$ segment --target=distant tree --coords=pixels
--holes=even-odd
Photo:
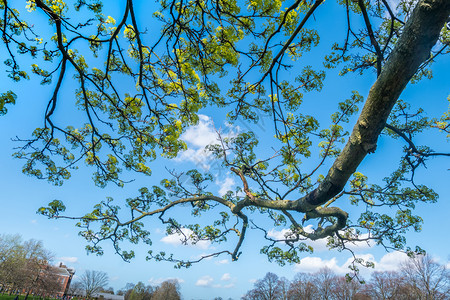
[[[331,298],[337,300],[353,300],[358,297],[363,297],[362,293],[360,293],[362,290],[362,285],[356,278],[350,279],[344,276],[340,276],[335,279],[334,285],[331,292],[332,296]]]
[[[23,270],[25,262],[22,254],[23,250],[23,245],[22,238],[18,235],[0,235],[0,280],[5,290],[10,291],[14,290],[20,279],[21,275],[21,271]]]
[[[414,257],[409,259],[401,265],[401,269],[402,275],[405,279],[406,283],[410,286],[413,293],[412,297],[416,297],[420,299],[448,299],[450,292],[450,272],[445,265],[438,264],[430,255],[417,255]]]
[[[32,291],[33,295],[33,300],[36,295],[40,295],[44,298],[50,297],[52,298],[56,296],[58,291],[59,293],[62,289],[62,286],[60,282],[60,278],[57,272],[57,268],[53,266],[47,265],[41,269],[40,273],[31,288],[27,292],[28,297]]]
[[[138,282],[130,291],[125,294],[125,300],[151,300],[154,293],[154,288],[150,285],[146,285],[142,282]]]
[[[81,285],[82,290],[85,292],[85,296],[88,298],[92,298],[95,294],[99,292],[103,289],[105,288],[109,281],[108,276],[105,272],[99,271],[86,270],[79,278],[79,281]]]
[[[162,282],[156,289],[151,299],[152,300],[181,300],[180,286],[177,280],[167,280],[163,282]]]
[[[101,292],[103,293],[114,294],[114,288],[112,287],[107,287],[109,288],[102,289]]]
[[[55,291],[59,288],[55,274],[52,272],[53,268],[49,265],[53,258],[53,254],[44,247],[42,241],[32,240],[23,241],[20,235],[0,235],[0,282],[4,288],[11,292],[16,291],[25,292],[25,298],[26,300],[31,292],[39,294],[44,293],[48,295],[53,295]]]
[[[308,300],[313,300],[316,293],[317,288],[313,282],[313,278],[310,274],[306,273],[297,273],[294,278],[290,285],[289,290],[289,300],[301,299]]]
[[[53,259],[53,254],[48,250],[44,248],[42,241],[38,241],[32,239],[23,243],[23,252],[25,264],[22,273],[23,287],[27,292],[25,296],[25,300],[27,299],[31,291],[36,290],[36,287],[40,287],[40,290],[48,295],[54,295],[54,292],[58,290],[59,286],[57,283],[57,277],[53,268],[49,264]]]
[[[317,272],[313,274],[312,282],[314,283],[316,291],[315,299],[325,300],[331,298],[333,289],[335,288],[337,277],[333,271],[329,267],[324,267]]]
[[[70,285],[68,290],[68,294],[73,296],[78,295],[82,295],[83,293],[83,286],[80,281],[74,280],[73,280]]]
[[[279,299],[282,300],[288,300],[289,298],[289,290],[290,282],[287,278],[283,277],[281,277],[278,282],[280,293]]]
[[[280,281],[278,276],[274,273],[268,272],[263,279],[257,280],[254,284],[254,288],[246,293],[242,299],[249,300],[276,300],[281,299],[282,295],[282,290]]]
[[[133,289],[135,285],[134,283],[127,283],[124,288],[120,289],[117,293],[117,295],[123,295],[125,299],[126,300],[128,300],[128,298]]]
[[[377,300],[400,299],[400,295],[404,292],[404,288],[405,282],[404,277],[401,273],[394,271],[390,271],[378,272],[379,271],[372,273],[371,278],[368,284],[368,289],[373,299]]]

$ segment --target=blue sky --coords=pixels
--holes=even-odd
[[[103,189],[96,187],[91,179],[91,170],[82,167],[60,188],[21,174],[22,162],[11,157],[17,144],[10,140],[15,137],[28,137],[33,129],[43,124],[43,114],[52,86],[43,88],[35,81],[31,80],[12,87],[18,96],[17,104],[9,108],[8,114],[0,118],[0,205],[0,233],[21,234],[23,238],[43,240],[45,247],[53,251],[55,255],[55,263],[61,261],[76,269],[77,274],[81,274],[85,269],[102,270],[108,273],[111,286],[118,290],[128,282],[157,284],[168,278],[177,278],[181,284],[181,290],[186,299],[211,299],[216,296],[239,298],[246,290],[250,289],[254,280],[263,277],[267,271],[292,279],[296,272],[314,272],[326,265],[339,274],[345,274],[350,254],[328,251],[322,241],[314,243],[316,250],[314,254],[305,254],[300,265],[287,265],[283,267],[267,262],[267,258],[259,253],[262,242],[261,233],[250,231],[242,248],[243,254],[237,262],[232,262],[226,257],[213,258],[187,269],[176,270],[171,264],[145,261],[146,246],[136,246],[137,257],[130,263],[123,262],[120,257],[114,254],[110,245],[104,244],[105,254],[101,256],[87,255],[84,249],[85,241],[79,236],[72,220],[50,220],[35,214],[36,210],[54,199],[63,200],[71,215],[80,215],[88,211],[93,205],[110,195],[119,201],[134,195],[141,186],[155,184],[166,175],[163,167],[201,168],[215,170],[217,164],[202,152],[203,147],[214,140],[215,129],[221,128],[228,134],[244,129],[246,125],[237,123],[233,128],[224,124],[222,115],[209,109],[203,110],[199,125],[189,129],[183,137],[188,144],[189,150],[181,155],[173,162],[162,160],[153,166],[154,174],[151,178],[128,176],[136,180],[122,188],[110,185]],[[448,186],[450,175],[448,159],[431,159],[419,173],[420,182],[432,187],[440,194],[440,200],[435,204],[416,206],[424,220],[423,232],[408,234],[409,246],[418,244],[446,265],[450,257],[450,239],[441,233],[450,227],[450,220],[447,213],[450,209],[450,190]],[[401,97],[416,106],[426,107],[431,117],[442,114],[448,107],[447,98],[450,92],[448,69],[450,57],[443,57],[433,68],[435,77],[407,87]],[[352,90],[357,90],[365,97],[375,78],[373,74],[340,78],[331,71],[321,93],[311,93],[305,101],[306,109],[323,113],[323,120],[330,120],[327,111],[335,108],[337,101],[347,98]],[[368,155],[358,170],[373,178],[382,178],[395,168],[403,142],[380,137],[376,154]],[[204,243],[182,247],[177,236],[165,237],[162,224],[149,222],[147,227],[152,234],[155,248],[194,258],[215,249],[215,245]],[[383,249],[361,245],[354,250],[359,254],[376,262],[378,270],[394,269],[404,257],[398,253],[386,253]],[[337,21],[334,6],[325,6],[315,17],[326,29],[341,25],[342,17]],[[219,193],[238,184],[238,180],[225,170],[217,171],[214,189]],[[449,146],[434,133],[419,137],[420,142],[433,146],[438,151],[445,151]],[[257,134],[262,143],[267,142],[272,130],[267,121],[259,124]],[[324,50],[331,44],[334,33],[321,30],[321,46]],[[0,92],[10,89],[12,84],[5,73],[0,73]],[[76,119],[70,107],[58,107],[61,120],[65,118]],[[72,99],[70,92],[73,87],[70,80],[65,80],[63,93],[69,103]],[[284,233],[274,228],[269,234],[276,236]],[[0,48],[0,57],[3,61],[4,48]],[[369,271],[363,269],[363,274],[368,275]]]

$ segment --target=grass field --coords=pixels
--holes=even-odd
[[[17,295],[1,294],[0,292],[0,300],[14,300],[16,296]],[[36,300],[41,299],[39,300],[43,299],[39,297],[34,297],[31,295],[29,295],[27,300]],[[23,300],[25,299],[25,295],[19,295],[19,296],[18,300]],[[47,300],[53,300],[55,299],[47,298],[49,299],[44,299]]]

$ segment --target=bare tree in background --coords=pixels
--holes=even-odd
[[[401,269],[406,280],[406,284],[410,286],[414,297],[427,300],[432,299],[449,299],[448,296],[450,293],[450,273],[446,266],[438,264],[430,255],[418,255],[407,261],[402,265]]]
[[[291,283],[289,291],[289,299],[295,300],[293,299],[313,300],[316,293],[317,288],[312,281],[312,276],[307,273],[297,273]]]
[[[109,281],[108,275],[105,272],[99,271],[86,270],[81,276],[79,280],[82,289],[85,293],[86,298],[91,298],[95,295],[94,294],[99,292],[103,289],[105,288]]]
[[[373,299],[399,299],[401,294],[405,291],[404,285],[405,281],[403,277],[399,272],[391,271],[386,271],[384,272],[376,272],[372,273],[368,288]]]
[[[290,299],[289,298],[289,291],[290,283],[288,279],[284,277],[281,277],[278,282],[279,289],[280,293],[279,294],[279,299],[286,300]]]
[[[279,278],[275,273],[268,272],[263,279],[256,281],[253,289],[247,292],[243,299],[250,300],[257,300],[261,299],[266,300],[275,300],[279,299],[282,294],[282,291]]]
[[[72,281],[70,285],[68,290],[68,294],[73,296],[76,295],[81,295],[83,290],[83,287],[80,281]]]
[[[316,295],[313,299],[330,299],[337,277],[331,269],[327,267],[323,267],[325,268],[321,268],[318,272],[313,275],[313,281],[316,287],[316,291],[317,291]]]
[[[355,278],[351,280],[345,276],[342,276],[335,278],[334,283],[332,290],[332,299],[341,300],[347,300],[366,299],[370,299],[366,296],[361,293],[363,287],[361,283]]]

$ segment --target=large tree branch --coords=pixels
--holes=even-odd
[[[326,177],[317,188],[291,204],[298,211],[309,211],[324,203],[342,190],[350,177],[354,173],[361,162],[367,154],[375,151],[377,140],[393,107],[403,90],[421,65],[429,56],[431,50],[438,39],[441,29],[444,25],[450,13],[450,0],[422,0],[417,5],[406,24],[404,30],[389,59],[386,63],[380,75],[372,87],[360,116],[347,143],[329,171]]]

